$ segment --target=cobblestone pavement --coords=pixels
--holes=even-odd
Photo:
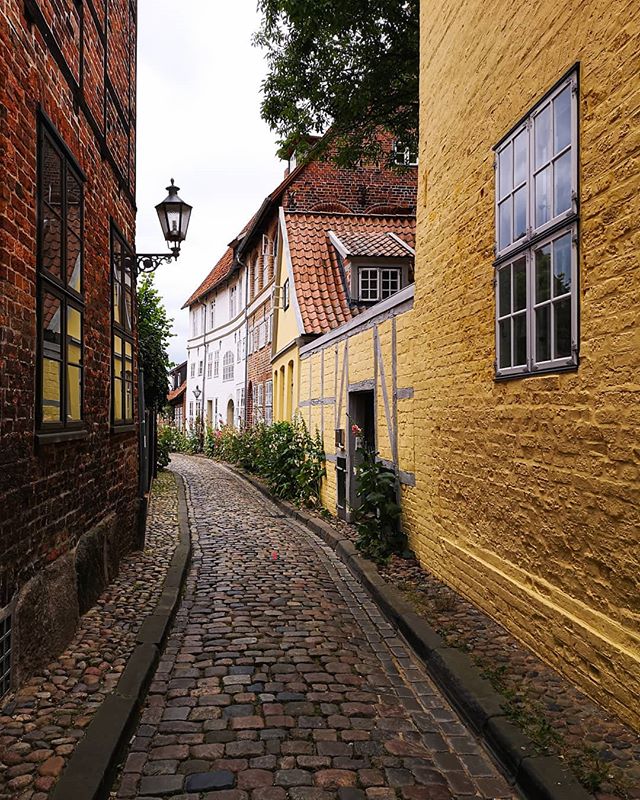
[[[213,462],[200,458],[173,456],[172,466],[186,479],[194,550],[185,594],[113,796],[117,798],[178,796],[222,800],[396,800],[444,800],[469,797],[500,798],[516,797],[472,735],[413,658],[409,650],[334,553],[233,474]]]
[[[166,572],[178,540],[177,517],[177,495],[174,476],[165,472],[155,484],[149,511],[146,546],[143,553],[133,553],[122,562],[119,575],[89,612],[82,617],[73,640],[60,657],[27,682],[17,694],[9,695],[0,706],[0,798],[14,800],[45,800],[105,696],[113,691],[135,645],[135,637],[142,621],[155,608]]]
[[[498,690],[504,694],[509,711],[517,722],[542,750],[560,755],[580,780],[595,793],[596,800],[637,800],[640,796],[640,736],[589,698],[520,643],[500,625],[415,562],[394,557],[381,571],[386,580],[401,590],[407,599],[443,637],[450,646],[462,649],[469,654]]]

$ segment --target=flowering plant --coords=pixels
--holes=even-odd
[[[358,425],[354,423],[351,427],[351,431],[354,436],[358,437],[362,435],[362,430]]]

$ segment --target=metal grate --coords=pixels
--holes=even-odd
[[[0,611],[0,698],[9,691],[11,683],[11,658],[12,636],[12,617],[8,607]]]

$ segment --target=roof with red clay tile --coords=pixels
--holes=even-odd
[[[224,254],[204,280],[196,290],[183,305],[182,308],[187,308],[194,304],[228,277],[233,270],[234,262],[234,252],[232,248],[228,247]]]
[[[411,248],[415,248],[415,216],[397,216],[393,217],[370,215],[284,212],[296,294],[305,333],[319,335],[332,330],[358,315],[365,307],[351,302],[347,291],[344,270],[338,253],[329,236],[330,231],[340,240],[365,237],[370,244],[369,236],[375,242],[392,232]],[[410,252],[404,249],[403,258],[412,258]],[[395,239],[395,246],[402,247]]]
[[[340,235],[336,237],[342,246],[345,258],[358,257],[387,258],[406,258],[414,255],[412,248],[392,232],[372,233],[362,233],[358,232]]]
[[[177,388],[169,392],[167,396],[167,401],[171,402],[179,398],[186,390],[186,381]]]
[[[183,305],[183,309],[189,307],[197,302],[223,282],[233,272],[234,266],[234,249],[237,243],[244,238],[256,219],[257,214],[254,214],[242,230],[229,245],[224,254],[209,273],[204,280]]]

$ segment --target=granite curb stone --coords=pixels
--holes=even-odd
[[[142,623],[136,639],[138,644],[130,657],[114,692],[107,696],[91,722],[51,794],[51,800],[99,800],[105,793],[136,719],[152,678],[173,617],[178,605],[191,554],[191,542],[184,479],[174,471],[177,489],[179,541],[163,584],[163,588],[154,612]]]
[[[341,536],[327,523],[285,501],[273,497],[264,483],[241,469],[225,463],[228,469],[245,480],[288,515],[296,519],[333,549],[354,575],[359,579],[390,621],[394,623],[426,666],[433,679],[450,701],[483,739],[498,762],[528,800],[592,800],[593,796],[582,787],[558,757],[538,755],[532,741],[516,726],[509,721],[502,708],[503,698],[479,672],[477,668],[466,654],[445,644],[442,638],[402,597],[399,592],[382,578],[374,564],[360,555],[351,541]]]

